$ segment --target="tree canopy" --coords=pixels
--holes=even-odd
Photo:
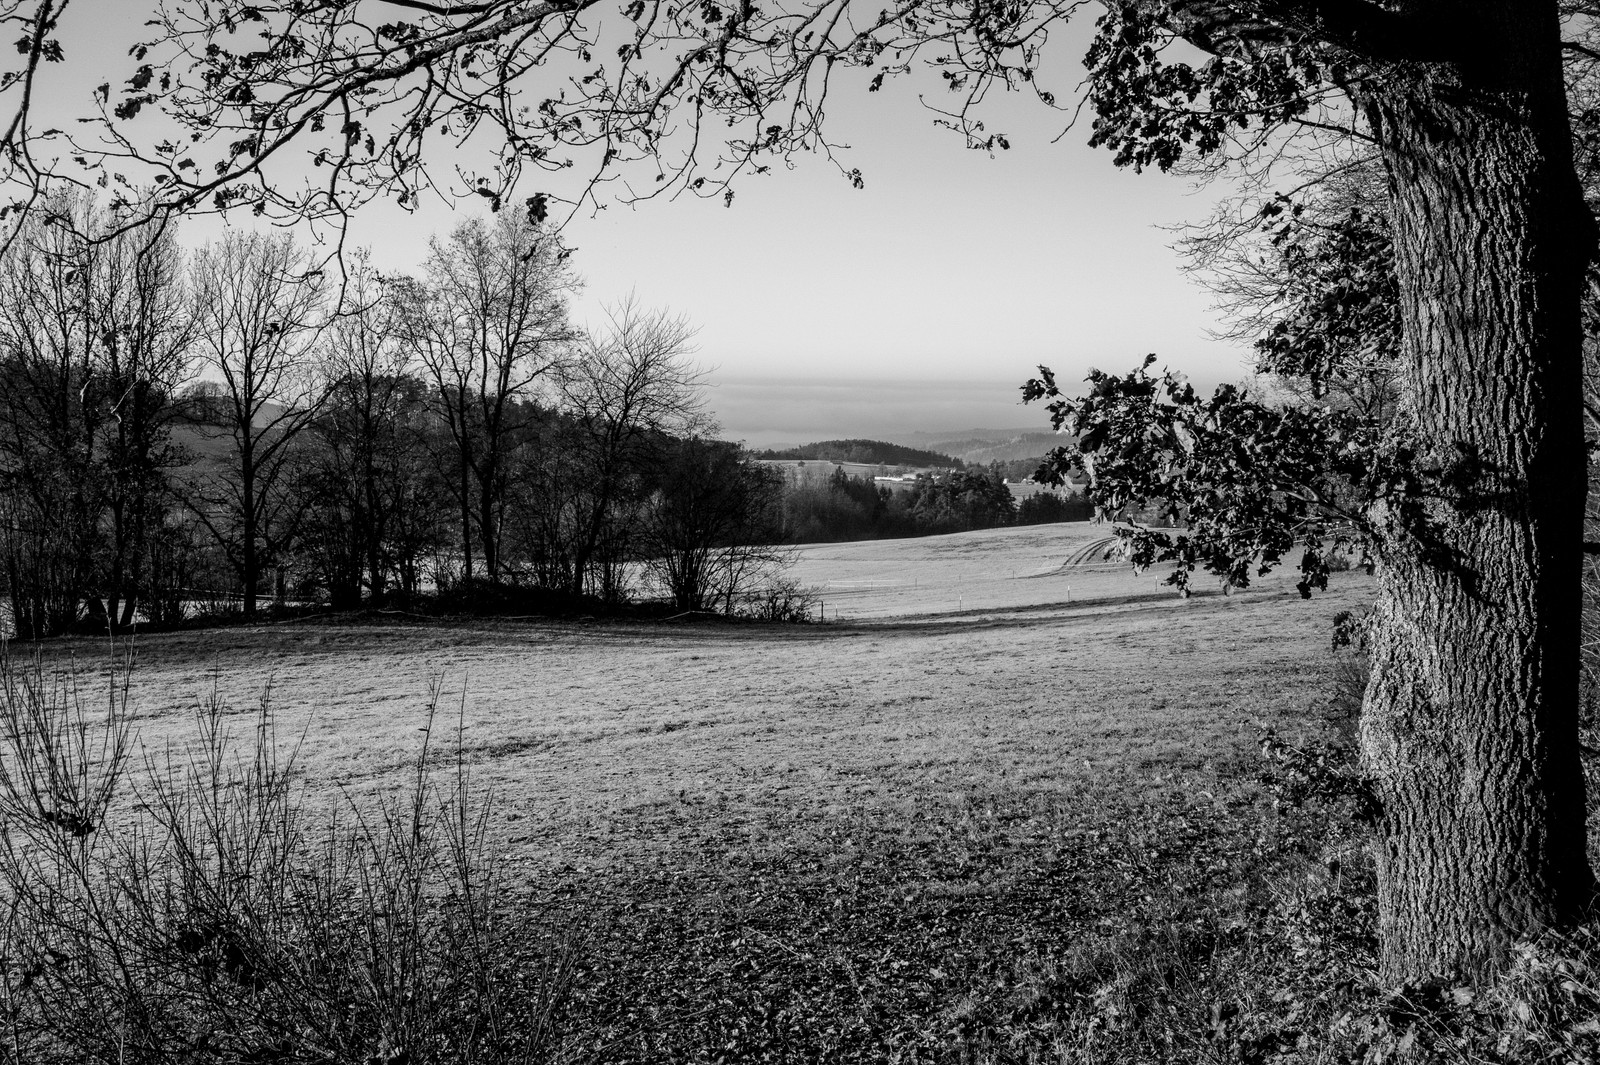
[[[378,197],[412,209],[430,192],[479,197],[495,208],[513,203],[539,217],[556,204],[689,194],[732,197],[734,177],[767,169],[799,150],[833,151],[824,120],[829,98],[848,82],[874,92],[888,79],[931,67],[948,93],[930,98],[937,115],[982,149],[1005,150],[1009,137],[984,125],[981,102],[996,87],[1025,90],[1064,114],[1080,74],[1049,45],[1084,4],[1079,0],[993,4],[919,0],[886,8],[845,0],[789,4],[483,0],[461,4],[411,0],[277,0],[270,2],[165,0],[127,46],[126,70],[104,71],[84,114],[45,129],[34,114],[52,66],[72,62],[76,43],[60,36],[72,0],[13,0],[6,14],[20,39],[15,64],[3,77],[13,119],[0,142],[18,207],[50,177],[106,184],[128,205],[157,213],[239,208],[275,216],[336,218]],[[1243,127],[1265,136],[1274,122],[1307,114],[1347,71],[1308,44],[1244,55],[1219,28],[1195,29],[1197,5],[1117,3],[1100,15],[1089,57],[1095,141],[1115,147],[1119,162],[1170,167],[1186,149],[1208,152],[1235,145]],[[1202,66],[1166,62],[1164,47],[1183,34],[1221,49]],[[858,183],[862,176],[842,158],[841,172]]]

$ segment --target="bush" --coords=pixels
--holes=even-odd
[[[1340,611],[1335,615],[1332,639],[1332,654],[1327,708],[1332,721],[1346,743],[1353,744],[1357,724],[1371,675],[1371,667],[1368,649],[1367,627],[1370,620],[1370,607],[1350,611]]]
[[[812,621],[816,603],[816,596],[812,590],[801,586],[798,581],[786,578],[776,578],[751,595],[744,612],[746,616],[762,622],[805,623]]]
[[[578,615],[597,615],[615,611],[615,606],[597,597],[520,581],[513,575],[500,582],[493,582],[477,577],[458,580],[428,601],[415,604],[438,613],[480,616],[537,616],[560,617]]]
[[[441,788],[427,767],[435,696],[409,788],[396,797],[321,822],[306,815],[291,753],[279,754],[266,695],[256,716],[253,742],[238,746],[223,725],[227,709],[215,694],[196,711],[196,743],[131,771],[127,673],[113,668],[111,698],[90,704],[76,674],[0,660],[0,817],[0,885],[5,909],[0,942],[6,965],[0,1008],[8,1060],[36,1062],[297,1062],[362,1063],[527,1061],[545,1052],[571,967],[566,956],[528,962],[518,956],[515,922],[484,842],[489,807],[471,808],[465,763],[457,756],[455,778]]]

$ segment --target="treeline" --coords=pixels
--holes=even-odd
[[[767,450],[756,453],[758,458],[778,460],[821,460],[844,463],[961,469],[964,465],[960,459],[947,455],[881,441],[861,439],[848,439],[816,442],[785,450]]]
[[[898,491],[877,484],[869,478],[852,477],[839,467],[825,483],[805,482],[789,485],[783,500],[783,530],[789,542],[808,543],[930,535],[1022,524],[1085,520],[1092,516],[1092,506],[1081,496],[1065,497],[1050,493],[1037,494],[1017,502],[1006,482],[1003,468],[999,464],[980,470],[960,470],[920,474],[908,490]]]
[[[210,608],[255,615],[264,603],[352,606],[433,598],[457,605],[614,605],[659,596],[679,609],[732,611],[777,576],[781,555],[782,477],[735,446],[710,439],[699,372],[689,361],[693,331],[684,320],[625,301],[595,333],[573,328],[567,303],[578,282],[560,238],[519,217],[467,221],[434,242],[416,276],[385,275],[360,254],[337,284],[290,236],[236,232],[187,255],[171,234],[118,233],[118,220],[82,197],[61,198],[39,211],[0,260],[0,587],[9,633],[24,639],[141,623],[174,624]]]

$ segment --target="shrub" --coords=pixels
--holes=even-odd
[[[789,578],[775,578],[751,595],[744,612],[748,617],[765,622],[804,623],[812,621],[816,603],[816,597],[814,591]]]
[[[511,575],[501,582],[492,582],[478,577],[462,579],[443,589],[426,604],[417,604],[445,614],[465,614],[477,616],[546,616],[553,617],[603,614],[615,608],[596,596],[578,594],[565,589],[546,587],[522,581]]]
[[[307,815],[293,760],[275,742],[267,694],[256,713],[253,742],[238,745],[223,724],[228,710],[215,693],[197,709],[195,743],[132,769],[126,669],[113,669],[109,698],[89,701],[76,673],[0,659],[0,906],[0,950],[5,960],[0,1020],[8,1060],[36,1062],[383,1062],[529,1061],[545,1051],[571,968],[568,956],[528,961],[519,957],[516,923],[484,842],[490,806],[473,809],[466,766],[458,753],[454,778],[441,787],[427,766],[437,683],[409,786],[398,796],[322,820]]]
[[[1371,674],[1367,637],[1370,607],[1353,611],[1340,611],[1334,618],[1327,707],[1331,720],[1346,743],[1352,742]]]

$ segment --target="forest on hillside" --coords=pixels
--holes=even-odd
[[[822,460],[843,463],[961,469],[965,465],[961,460],[946,454],[871,439],[845,439],[815,442],[788,449],[758,451],[756,458],[776,460]]]
[[[1008,526],[1086,520],[1093,516],[1093,507],[1084,495],[1041,492],[1018,502],[1006,482],[1006,470],[999,463],[987,468],[920,473],[907,491],[898,491],[876,484],[871,478],[851,476],[843,467],[837,468],[826,482],[804,481],[788,484],[783,500],[783,527],[786,540],[797,543],[834,542],[942,534]]]

